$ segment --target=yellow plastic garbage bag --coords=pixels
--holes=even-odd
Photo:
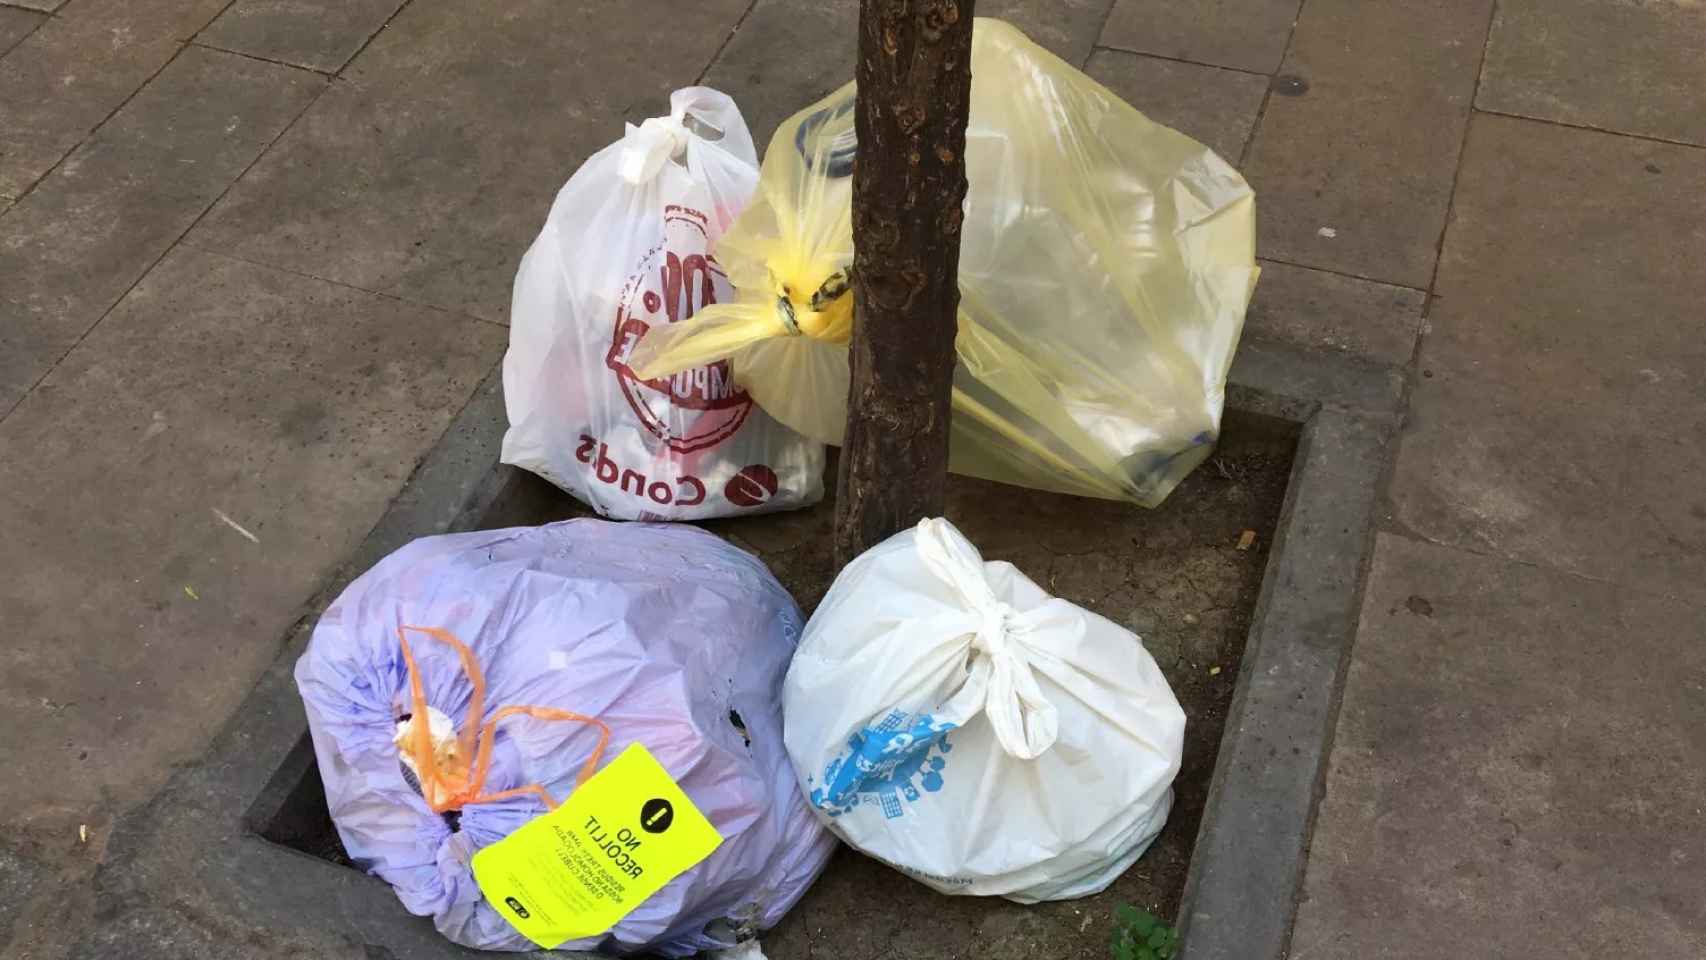
[[[1255,283],[1253,193],[1239,174],[1207,147],[1156,123],[1004,22],[981,18],[975,23],[966,158],[968,183],[961,251],[950,467],[954,472],[1045,490],[1156,505],[1208,454],[1219,426],[1225,378]],[[715,252],[738,293],[737,301],[703,308],[689,321],[651,328],[629,360],[644,379],[729,358],[734,376],[770,415],[810,438],[839,445],[844,429],[849,377],[846,345],[853,323],[851,202],[855,89],[851,83],[786,121],[775,133],[762,166],[758,195],[721,239]]]

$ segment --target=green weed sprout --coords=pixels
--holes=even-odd
[[[1112,960],[1167,960],[1176,956],[1178,948],[1178,936],[1176,930],[1152,914],[1129,905],[1122,905],[1115,910],[1116,920],[1111,943]]]

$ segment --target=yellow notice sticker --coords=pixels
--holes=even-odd
[[[548,950],[571,940],[603,934],[672,879],[710,855],[723,839],[646,748],[636,743],[574,791],[562,805],[475,854],[471,869],[485,898],[519,933]]]

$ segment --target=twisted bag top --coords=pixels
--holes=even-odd
[[[1023,902],[1086,895],[1106,886],[1143,852],[1165,821],[1182,750],[1184,715],[1156,664],[1131,632],[1067,601],[1052,597],[1008,563],[985,561],[948,521],[930,518],[865,552],[841,573],[808,625],[783,688],[788,751],[817,811],[848,842],[946,893],[1001,894]]]

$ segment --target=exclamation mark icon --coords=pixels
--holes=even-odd
[[[668,801],[661,798],[654,798],[643,805],[640,818],[642,829],[649,833],[658,834],[668,829],[673,819],[673,807]]]

